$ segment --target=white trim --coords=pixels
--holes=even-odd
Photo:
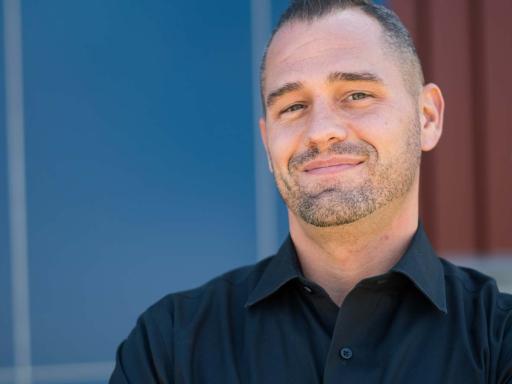
[[[258,120],[262,113],[260,98],[259,75],[260,61],[267,41],[271,33],[271,0],[251,0],[251,31],[252,53],[252,70],[253,120],[254,124],[253,133],[254,170],[255,178],[255,204],[257,248],[256,252],[258,259],[262,258],[276,252],[278,245],[278,218],[277,199],[273,177],[268,169],[266,154],[260,136]]]
[[[4,33],[5,55],[6,109],[7,152],[8,174],[9,205],[10,245],[11,260],[13,337],[14,351],[14,362],[16,369],[14,375],[14,383],[19,384],[31,384],[31,347],[30,324],[28,266],[26,207],[24,136],[22,45],[21,18],[21,0],[4,0]]]
[[[80,363],[70,364],[32,366],[32,379],[35,383],[39,382],[64,383],[77,383],[87,381],[106,381],[110,376],[114,368],[114,362],[107,362]],[[0,368],[0,384],[7,384],[14,382],[15,370],[11,368]]]

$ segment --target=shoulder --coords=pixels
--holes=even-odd
[[[221,335],[222,328],[228,319],[232,320],[234,316],[239,316],[243,311],[239,310],[245,303],[248,294],[258,280],[272,256],[253,265],[238,268],[223,274],[196,288],[169,294],[162,298],[152,305],[140,315],[135,326],[127,337],[119,346],[116,357],[116,366],[109,383],[117,383],[136,382],[153,383],[160,382],[158,378],[166,377],[170,380],[174,376],[175,347],[175,343],[181,345],[191,340],[205,336]]]
[[[162,319],[184,322],[197,315],[210,311],[244,306],[249,295],[259,281],[268,264],[276,256],[270,256],[254,264],[241,267],[231,270],[213,278],[207,282],[197,287],[168,294],[149,307],[141,316],[143,320],[154,324],[162,322]],[[175,317],[179,314],[179,318]]]
[[[495,279],[486,274],[471,268],[458,266],[444,259],[440,259],[443,266],[448,295],[459,295],[461,299],[466,298],[476,304],[484,306],[490,306],[498,311],[507,312],[512,312],[512,295],[507,293],[500,292]]]
[[[442,259],[445,275],[447,300],[449,304],[449,309],[459,314],[462,321],[461,326],[466,326],[472,333],[481,335],[485,340],[490,359],[495,365],[494,370],[503,383],[506,378],[512,378],[512,295],[499,291],[495,279],[483,273],[471,268],[457,266],[447,261]]]

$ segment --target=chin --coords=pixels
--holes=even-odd
[[[345,201],[343,202],[326,199],[327,201],[318,202],[320,201],[313,202],[309,200],[303,201],[296,206],[295,214],[305,222],[311,225],[322,228],[339,226],[351,224],[366,217],[374,212],[377,207],[373,199],[362,199]]]

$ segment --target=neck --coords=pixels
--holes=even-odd
[[[331,298],[340,307],[346,296],[358,282],[368,277],[379,275],[385,273],[401,258],[412,238],[418,226],[418,207],[417,196],[413,193],[399,201],[395,201],[385,206],[368,216],[353,223],[334,227],[322,228],[316,227],[306,223],[289,211],[290,231],[304,275],[324,288]]]

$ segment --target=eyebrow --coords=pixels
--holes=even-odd
[[[380,77],[375,74],[368,72],[332,72],[328,77],[328,82],[331,83],[339,81],[347,81],[351,82],[362,81],[368,82],[383,83],[383,81]]]
[[[358,82],[362,81],[367,82],[371,82],[383,84],[382,79],[375,74],[368,72],[334,72],[328,75],[327,82],[332,83],[341,81],[348,82]],[[269,94],[267,98],[266,103],[267,108],[269,108],[275,103],[278,98],[287,94],[301,89],[305,86],[300,82],[290,82],[292,83],[287,83]]]
[[[299,90],[303,88],[303,84],[300,82],[290,82],[292,83],[287,83],[269,94],[267,98],[266,103],[267,107],[271,107],[275,102],[278,98],[286,94]]]

